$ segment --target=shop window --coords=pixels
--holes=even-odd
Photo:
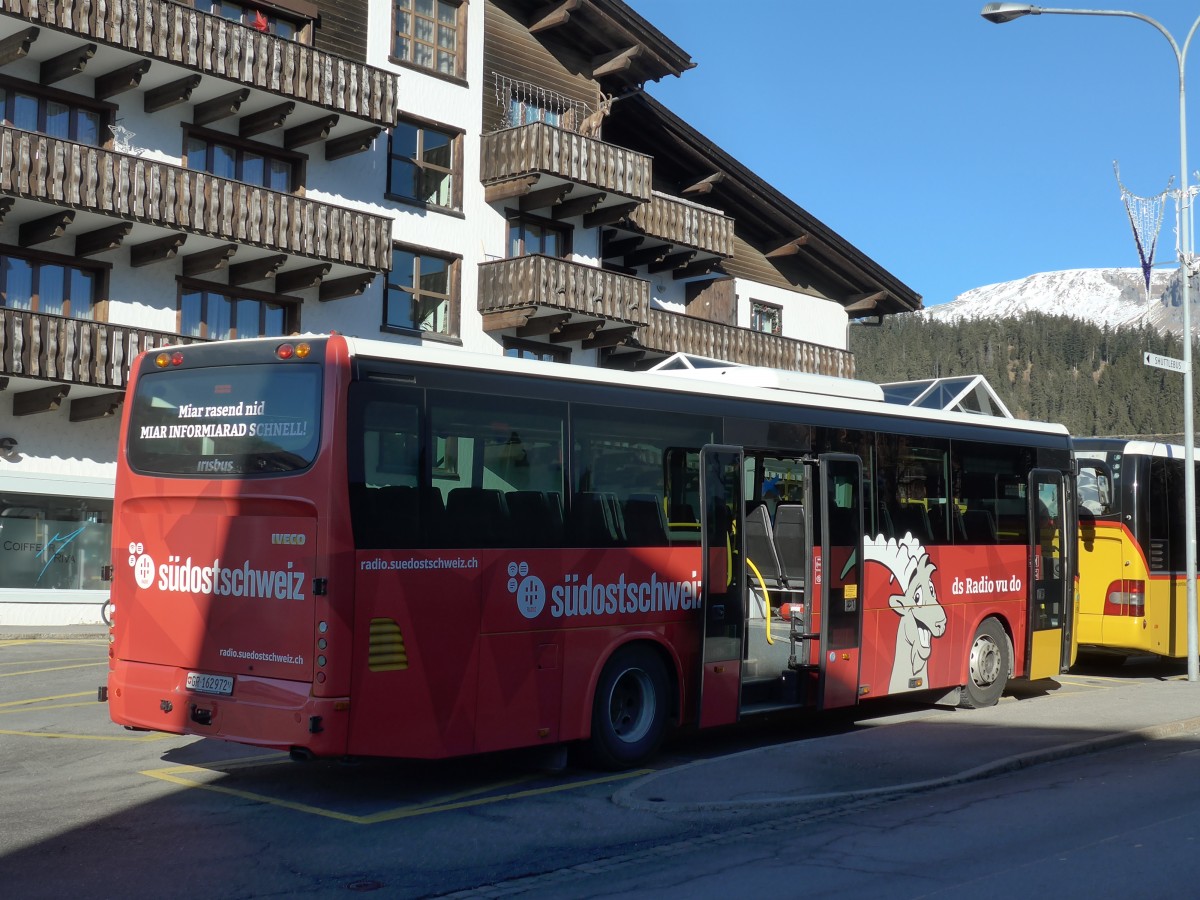
[[[109,563],[112,531],[112,499],[0,492],[0,589],[61,591],[68,590],[107,590],[112,586],[102,578],[102,569]]]

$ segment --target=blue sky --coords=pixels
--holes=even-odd
[[[693,57],[697,68],[649,86],[649,92],[717,144],[922,295],[926,306],[938,305],[971,288],[1061,269],[1139,265],[1137,251],[1112,169],[1119,162],[1122,182],[1135,194],[1157,195],[1180,170],[1177,65],[1165,38],[1147,23],[1127,18],[1055,15],[1030,16],[998,26],[979,17],[984,0],[760,0],[739,4],[718,0],[627,0],[634,9]],[[1200,5],[1172,0],[1126,0],[1110,7],[1155,17],[1182,45]],[[1200,169],[1200,34],[1187,64],[1189,172]],[[1174,265],[1174,204],[1166,208],[1155,267]]]

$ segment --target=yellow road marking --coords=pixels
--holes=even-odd
[[[0,678],[5,677],[11,677],[35,674],[56,671],[106,665],[106,661],[98,661],[93,663],[80,664],[33,669],[15,672],[10,672],[0,673]]]
[[[649,774],[652,770],[646,769],[586,780],[483,797],[473,796],[478,794],[530,780],[536,776],[531,775],[489,785],[421,803],[366,815],[357,815],[273,797],[258,793],[195,780],[183,776],[200,774],[262,764],[264,759],[250,759],[214,764],[207,767],[183,765],[161,769],[143,770],[141,774],[184,787],[200,789],[354,824],[369,825],[435,813],[482,806],[507,801],[548,794],[617,781]]]
[[[159,733],[153,733],[141,735],[135,737],[120,735],[87,735],[64,733],[40,732],[31,732],[0,729],[0,735],[70,740],[93,741],[142,742],[161,740],[178,736]]]
[[[97,701],[94,699],[90,702],[63,703],[57,704],[41,705],[17,709],[0,709],[0,715],[10,714],[14,714],[31,710],[37,711],[46,710],[72,708],[92,706],[93,707],[97,705]]]
[[[60,695],[55,695],[38,698],[31,698],[0,703],[0,708],[26,705],[66,699],[73,699],[78,697],[91,696],[95,697],[96,693],[94,690]]]

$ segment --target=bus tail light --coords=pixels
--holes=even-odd
[[[277,346],[275,352],[278,359],[287,360],[294,358],[299,359],[305,359],[311,352],[311,345],[306,342],[300,342],[296,343],[284,343]]]
[[[156,355],[154,360],[156,367],[161,369],[170,366],[180,366],[185,358],[181,352],[176,351],[172,353],[161,352]]]
[[[1119,616],[1142,617],[1145,613],[1145,582],[1141,580],[1121,579],[1110,584],[1106,596],[1104,615]]]

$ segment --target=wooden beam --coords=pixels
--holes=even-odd
[[[39,80],[42,85],[49,85],[83,72],[88,62],[95,54],[98,45],[89,43],[81,45],[60,55],[42,62],[40,67]]]
[[[295,109],[295,102],[287,101],[268,108],[242,117],[239,121],[239,137],[247,138],[283,127],[285,120]]]
[[[486,312],[482,314],[482,326],[484,331],[489,333],[524,326],[537,310],[536,306]]]
[[[604,328],[593,337],[582,342],[581,349],[595,349],[619,346],[624,344],[635,336],[638,326],[624,326]]]
[[[642,350],[635,350],[633,351],[618,353],[610,353],[605,359],[602,365],[607,368],[611,368],[626,371],[634,371],[636,367],[646,356],[646,351]]]
[[[18,242],[20,246],[27,247],[61,237],[66,233],[66,229],[71,225],[75,217],[75,211],[61,211],[39,219],[26,222],[20,225],[18,231]]]
[[[229,266],[228,284],[233,287],[255,282],[273,279],[276,273],[288,260],[288,256],[284,254],[276,254],[249,260]]]
[[[37,38],[39,34],[39,27],[30,27],[16,32],[0,41],[0,67],[6,66],[27,56],[32,44]]]
[[[712,274],[720,271],[720,266],[721,260],[716,258],[712,258],[694,262],[688,265],[673,271],[672,275],[673,279],[677,280]]]
[[[151,68],[151,60],[143,59],[96,77],[94,90],[96,100],[104,100],[121,93],[139,86],[143,75]]]
[[[366,272],[329,281],[323,281],[320,286],[318,296],[319,302],[326,302],[352,296],[357,296],[364,293],[376,276],[376,273]]]
[[[710,193],[715,185],[723,181],[725,177],[724,172],[715,172],[687,186],[683,187],[681,192],[685,194],[706,194]]]
[[[125,222],[115,225],[91,231],[77,236],[75,242],[75,257],[85,257],[117,249],[132,230],[132,222]]]
[[[558,332],[550,336],[552,343],[562,343],[580,340],[587,340],[593,337],[604,325],[604,320],[587,320],[568,324]]]
[[[603,244],[602,253],[603,258],[612,258],[624,256],[638,248],[645,240],[644,236],[638,235],[619,239],[611,240]]]
[[[293,293],[297,291],[310,289],[319,286],[331,268],[331,264],[326,263],[278,273],[275,278],[275,289],[280,293]]]
[[[188,237],[183,234],[173,234],[165,238],[148,241],[130,248],[130,267],[139,267],[174,259]]]
[[[569,21],[571,13],[580,7],[582,0],[561,0],[561,2],[550,3],[534,11],[530,18],[528,31],[533,34],[564,25]]]
[[[333,161],[368,150],[372,147],[374,141],[383,129],[379,127],[372,127],[343,137],[327,141],[325,145],[325,161]]]
[[[0,376],[0,392],[7,390],[10,380],[8,376]]]
[[[87,421],[114,416],[120,408],[125,396],[124,392],[111,392],[70,401],[69,422],[75,422]]]
[[[13,397],[13,416],[21,416],[47,412],[57,411],[69,393],[70,385],[54,385],[50,387],[16,393]]]
[[[286,149],[292,149],[326,139],[332,129],[339,122],[339,114],[331,114],[301,124],[285,130],[283,145]]]
[[[10,212],[15,203],[15,198],[9,196],[4,197],[0,197],[0,223],[2,223],[8,212]]]
[[[606,194],[604,192],[578,197],[563,202],[552,208],[551,217],[556,220],[561,220],[593,212],[605,198]]]
[[[872,293],[861,295],[852,299],[849,303],[845,304],[844,308],[847,313],[856,314],[868,313],[876,311],[880,301],[884,300],[888,295],[886,291],[878,291]]]
[[[211,249],[191,254],[185,257],[182,264],[182,273],[184,277],[193,277],[228,267],[230,258],[239,250],[239,244],[224,244]]]
[[[559,333],[571,318],[571,313],[538,316],[528,319],[527,323],[517,327],[517,336],[522,338],[540,336]]]
[[[663,260],[673,248],[671,244],[662,244],[636,250],[624,256],[624,265],[629,268],[636,268],[642,265]]]
[[[148,90],[144,96],[143,106],[146,113],[154,113],[189,100],[193,91],[201,82],[202,76],[196,74],[187,76],[159,87]]]
[[[628,70],[631,66],[634,60],[640,56],[643,48],[639,45],[634,45],[604,55],[593,57],[591,61],[592,69],[592,77],[596,79]]]
[[[540,175],[531,175],[519,178],[487,185],[485,189],[485,203],[497,203],[526,195],[538,183]]]
[[[194,106],[192,123],[197,126],[207,125],[224,118],[239,114],[241,104],[247,100],[251,91],[247,88],[243,88],[207,101],[199,103]]]
[[[593,212],[585,214],[583,220],[583,226],[587,228],[598,227],[616,223],[628,217],[641,203],[636,201],[626,202],[598,208]]]
[[[574,185],[567,183],[537,190],[529,191],[520,196],[519,207],[520,211],[527,211],[540,210],[561,203],[568,194],[574,189]]]
[[[650,274],[667,271],[685,266],[691,262],[697,251],[690,250],[667,255],[659,261],[650,263],[647,268],[648,274]]]
[[[807,233],[796,237],[776,247],[765,254],[766,258],[774,258],[793,255],[797,254],[801,248],[808,244],[810,237]]]

